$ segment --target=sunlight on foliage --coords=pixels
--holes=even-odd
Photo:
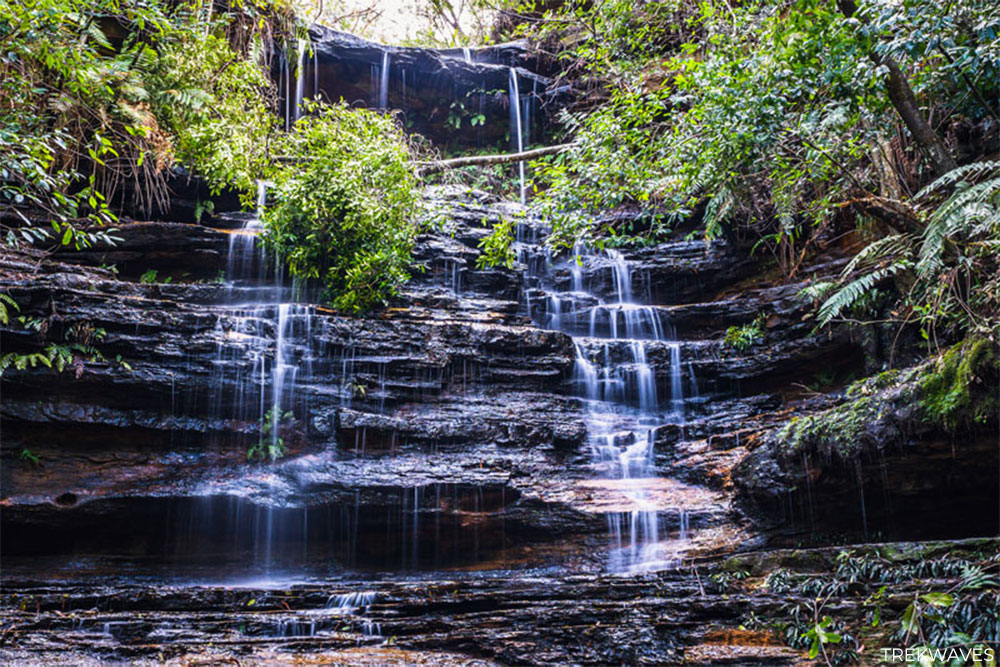
[[[343,104],[312,107],[313,115],[301,118],[281,145],[282,152],[296,161],[293,165],[279,170],[273,175],[276,204],[267,210],[265,243],[281,255],[293,277],[320,281],[336,309],[357,313],[386,302],[407,279],[412,248],[418,230],[414,214],[417,206],[416,179],[405,135],[390,117],[363,110],[353,110]]]

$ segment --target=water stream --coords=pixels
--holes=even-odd
[[[598,485],[617,500],[607,514],[611,546],[607,567],[616,572],[652,570],[676,565],[662,555],[662,547],[675,528],[678,540],[688,538],[688,518],[683,509],[666,506],[655,464],[655,438],[657,429],[667,424],[684,425],[684,376],[679,344],[671,339],[670,330],[655,307],[636,302],[633,292],[632,267],[620,252],[610,249],[598,254],[578,242],[567,259],[554,263],[549,251],[541,249],[536,238],[525,244],[525,236],[537,236],[537,229],[519,231],[519,256],[528,267],[529,281],[541,287],[528,291],[528,307],[537,325],[568,332],[573,337],[577,357],[572,380],[577,394],[586,400],[586,420],[592,467],[602,482]],[[610,274],[614,297],[608,301],[585,287],[583,267],[586,261],[604,261]],[[653,346],[665,347],[670,357],[669,377],[665,385],[669,399],[661,398],[656,373],[647,358]],[[561,267],[571,274],[571,290],[559,291],[553,286],[552,273]],[[665,526],[668,509],[676,509],[680,525]],[[693,371],[689,365],[690,383],[694,386]]]
[[[511,115],[511,138],[518,153],[523,152],[524,148],[521,98],[517,71],[512,66],[509,71],[509,95]],[[526,200],[525,166],[522,160],[518,164],[520,200],[523,205]]]
[[[388,98],[391,58],[391,53],[386,49],[382,54],[381,64],[379,70],[379,79],[378,108],[384,110],[388,109]]]

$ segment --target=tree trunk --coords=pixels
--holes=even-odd
[[[957,164],[940,138],[922,115],[912,90],[896,62],[891,57],[881,56],[872,49],[868,54],[870,60],[878,66],[884,66],[888,70],[887,89],[889,98],[917,143],[925,152],[938,176],[942,175],[955,168]],[[838,9],[849,19],[858,11],[854,0],[837,0]]]

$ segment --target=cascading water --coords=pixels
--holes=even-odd
[[[254,425],[249,430],[256,433],[256,446],[251,435],[251,451],[265,457],[278,456],[283,449],[282,427],[297,414],[306,414],[307,406],[296,393],[296,383],[301,368],[309,372],[312,308],[293,302],[293,291],[283,285],[281,268],[275,261],[271,267],[258,239],[263,227],[261,221],[267,194],[267,182],[258,182],[257,213],[239,229],[231,233],[227,266],[227,294],[233,305],[226,307],[216,325],[216,337],[219,342],[215,365],[213,409],[218,418]],[[254,507],[254,562],[266,571],[270,570],[273,535],[273,507]],[[273,270],[273,281],[268,285],[267,278]],[[205,513],[211,514],[211,501]]]
[[[669,423],[683,423],[684,381],[680,345],[671,341],[655,307],[634,302],[631,266],[621,253],[608,249],[603,254],[611,275],[614,298],[610,303],[584,289],[584,258],[596,257],[578,242],[565,265],[570,274],[571,291],[545,293],[541,310],[528,306],[538,324],[574,335],[576,358],[573,379],[579,395],[587,400],[587,427],[592,460],[607,489],[625,500],[607,514],[612,546],[608,567],[613,571],[653,570],[673,564],[658,553],[669,531],[664,524],[666,506],[657,496],[658,482],[655,465],[655,435],[658,428]],[[653,346],[669,355],[669,405],[659,399],[656,374],[648,359]],[[682,511],[678,534],[684,540],[689,534],[688,515]],[[523,248],[519,254],[532,271],[533,264]],[[547,276],[536,271],[535,279],[545,284]]]
[[[524,150],[523,131],[521,100],[519,89],[518,76],[515,68],[511,67],[509,71],[509,94],[511,117],[511,138],[519,154]],[[520,200],[523,205],[526,200],[525,169],[523,161],[518,163]]]
[[[391,60],[391,56],[390,51],[386,50],[382,52],[381,65],[379,71],[379,82],[378,108],[384,110],[388,109],[388,101],[389,79]]]
[[[305,81],[305,57],[307,49],[305,40],[299,40],[298,45],[298,59],[295,73],[296,81],[296,85],[293,109],[292,108],[293,120],[297,120],[301,115],[301,109],[304,97]]]

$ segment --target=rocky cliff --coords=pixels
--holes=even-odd
[[[365,578],[361,573],[433,572],[434,589],[377,587],[377,615],[351,631],[370,637],[396,636],[411,649],[438,648],[514,662],[569,655],[578,660],[676,660],[688,646],[719,640],[692,629],[702,622],[739,624],[739,602],[716,596],[670,611],[705,586],[678,573],[624,583],[603,581],[610,525],[634,510],[625,481],[596,477],[588,402],[578,391],[580,359],[600,359],[604,369],[622,368],[625,387],[648,368],[661,396],[681,387],[683,418],[659,423],[649,432],[657,483],[646,489],[663,534],[659,543],[676,565],[823,535],[895,539],[991,535],[997,520],[987,514],[952,523],[932,513],[940,473],[982,482],[964,490],[970,509],[995,494],[995,477],[969,475],[990,451],[985,433],[972,445],[948,450],[932,433],[879,431],[900,444],[854,464],[788,456],[772,443],[789,418],[833,409],[843,401],[843,379],[862,366],[862,349],[847,333],[815,334],[801,287],[840,268],[844,260],[834,244],[791,284],[767,280],[758,259],[723,241],[681,241],[570,260],[543,251],[544,220],[522,219],[519,261],[514,269],[478,269],[479,242],[501,216],[520,216],[521,207],[474,193],[429,190],[427,204],[447,213],[444,227],[420,237],[413,280],[389,307],[364,318],[343,317],[253,263],[253,241],[230,224],[141,223],[123,225],[117,246],[72,253],[2,252],[0,276],[19,310],[2,329],[3,353],[29,354],[53,345],[66,349],[62,373],[40,364],[2,374],[3,554],[7,580],[34,581],[40,562],[51,576],[90,579],[150,571],[180,581],[215,581],[230,575]],[[644,342],[641,368],[633,344],[607,335],[616,320],[574,319],[572,313],[615,311],[616,272],[623,263],[656,326],[673,333]],[[161,626],[108,617],[117,658],[147,656],[126,646],[169,643]],[[530,584],[500,591],[491,579],[444,582],[469,570],[551,576],[551,595]],[[749,323],[763,313],[762,340],[740,352],[722,341],[727,327]],[[333,593],[302,589],[288,607],[287,623],[302,623],[303,613]],[[476,627],[468,614],[495,614],[507,633],[476,639],[459,628]],[[328,626],[286,626],[280,650],[293,649]],[[183,596],[185,604],[206,614],[246,600],[202,600]],[[923,508],[919,527],[887,509],[904,505]],[[22,586],[18,594],[50,607],[46,591]],[[277,612],[282,602],[261,591],[254,599]],[[745,659],[785,660],[788,654],[763,650]],[[143,600],[147,610],[178,607],[169,600]],[[596,622],[590,643],[578,645],[580,629]],[[242,619],[244,639],[261,619]],[[821,390],[804,387],[819,377],[829,385]],[[220,636],[201,624],[193,636]],[[341,605],[352,615],[372,604]],[[313,648],[340,646],[328,635]],[[579,308],[553,312],[566,299]]]

